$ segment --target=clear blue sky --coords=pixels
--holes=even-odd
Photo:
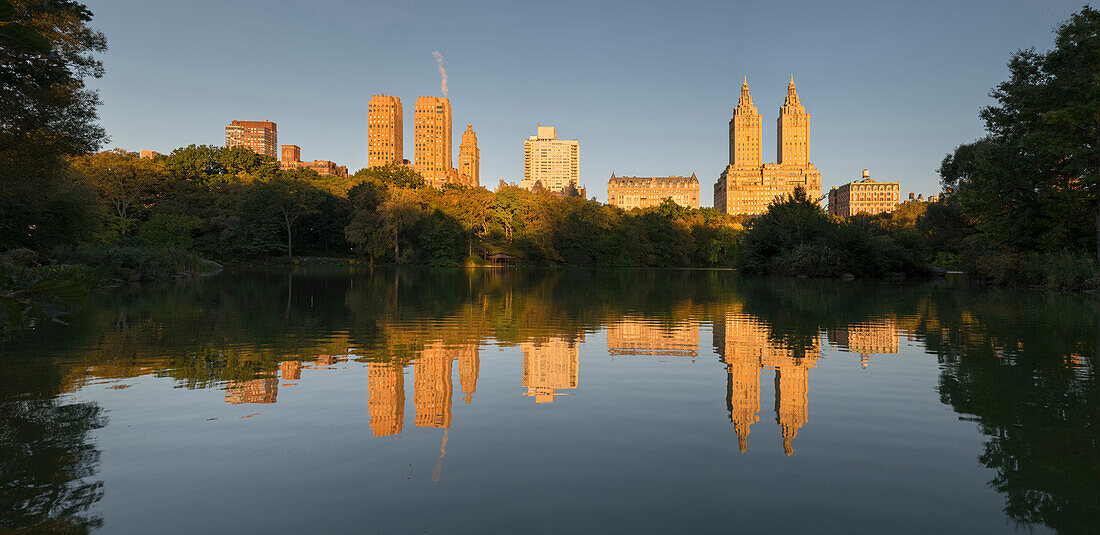
[[[303,159],[329,159],[355,170],[366,165],[366,108],[372,93],[399,95],[405,107],[406,158],[412,159],[412,108],[417,95],[440,95],[440,79],[432,53],[443,54],[453,112],[456,154],[461,131],[471,121],[480,141],[482,185],[493,188],[499,179],[517,183],[523,172],[523,141],[540,123],[556,127],[560,138],[579,139],[581,184],[603,201],[609,174],[648,176],[697,173],[702,185],[702,205],[711,205],[712,186],[728,160],[728,122],[745,75],[764,120],[764,161],[775,161],[775,120],[791,73],[812,119],[810,155],[823,174],[824,189],[856,178],[865,167],[878,179],[902,180],[902,193],[939,191],[936,169],[946,152],[983,134],[977,110],[989,102],[988,91],[1007,76],[1009,54],[1023,47],[1050,48],[1053,28],[1083,4],[1057,0],[923,1],[593,2],[330,0],[85,0],[95,16],[91,24],[107,34],[106,77],[93,83],[104,100],[100,113],[112,147],[166,151],[190,144],[223,144],[225,125],[232,119],[276,121],[280,144],[300,145]]]

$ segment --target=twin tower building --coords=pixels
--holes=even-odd
[[[429,185],[439,188],[446,184],[456,184],[479,187],[479,152],[476,134],[469,123],[461,140],[457,170],[452,164],[452,118],[450,100],[445,97],[422,97],[417,98],[414,114],[414,160],[410,166],[424,178]],[[373,95],[368,107],[368,167],[383,166],[390,164],[410,165],[408,160],[404,158],[403,138],[404,134],[402,104],[398,97],[386,95]]]
[[[811,199],[816,200],[821,197],[821,174],[809,160],[810,116],[800,102],[792,75],[784,103],[780,108],[777,120],[777,163],[762,163],[762,118],[753,103],[746,77],[742,86],[738,104],[729,123],[729,163],[714,186],[714,208],[732,214],[757,214],[765,212],[772,201],[790,195],[799,187],[803,188]]]
[[[814,201],[821,197],[821,174],[809,160],[809,142],[810,116],[800,102],[792,75],[777,121],[777,163],[762,163],[762,117],[753,103],[746,77],[742,86],[739,100],[729,124],[729,162],[714,186],[714,208],[733,215],[763,214],[774,200],[785,198],[801,186]],[[608,203],[628,210],[656,206],[668,198],[685,207],[699,207],[699,182],[696,176],[640,177],[617,176],[613,173],[608,183]]]

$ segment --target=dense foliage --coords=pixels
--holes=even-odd
[[[877,216],[859,215],[846,219],[827,215],[800,187],[786,199],[772,204],[766,213],[752,220],[743,238],[738,264],[746,272],[832,277],[848,274],[855,276],[875,276],[924,272],[928,263],[929,237],[917,229],[918,222],[922,222],[929,203],[917,202],[905,203],[893,212]]]
[[[1010,77],[990,93],[997,103],[980,112],[989,134],[983,139],[960,146],[944,159],[940,171],[949,200],[962,216],[950,225],[962,240],[955,246],[965,266],[981,276],[998,282],[1070,286],[1097,286],[1097,263],[1089,258],[1100,254],[1100,107],[1100,12],[1087,6],[1056,29],[1055,48],[1043,54],[1032,49],[1016,52],[1009,63]]]

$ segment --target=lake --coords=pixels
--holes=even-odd
[[[45,323],[0,343],[0,531],[33,528],[45,533],[621,533],[714,532],[917,533],[1088,532],[1100,529],[1100,395],[1096,375],[1100,330],[1100,298],[973,286],[961,277],[903,282],[744,278],[731,271],[675,270],[374,269],[346,267],[238,268],[201,280],[126,287],[98,296],[64,325]]]

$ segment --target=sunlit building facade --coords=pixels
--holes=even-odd
[[[346,166],[339,166],[335,163],[331,161],[319,160],[308,162],[301,161],[300,155],[301,151],[299,146],[295,145],[282,145],[279,163],[280,169],[285,170],[300,168],[305,168],[312,169],[320,175],[328,176],[347,177],[348,174]]]
[[[666,199],[670,199],[681,206],[691,208],[699,208],[699,197],[700,187],[699,182],[694,173],[689,177],[679,176],[657,177],[616,177],[613,172],[608,183],[608,204],[628,210],[639,208],[645,208],[659,205]]]
[[[384,166],[391,163],[402,164],[404,156],[403,149],[403,110],[400,98],[387,95],[373,95],[368,105],[368,167]]]
[[[869,170],[864,169],[860,180],[829,189],[827,210],[829,214],[844,217],[850,217],[859,213],[876,214],[892,212],[900,205],[900,182],[881,182],[871,179]]]
[[[241,146],[251,149],[258,154],[267,155],[274,159],[278,157],[277,128],[275,122],[265,121],[243,121],[235,120],[225,127],[225,134],[226,148]]]
[[[777,123],[777,163],[762,163],[762,118],[753,103],[746,78],[742,86],[738,104],[729,123],[729,163],[714,186],[714,204],[716,209],[735,215],[749,215],[764,213],[770,204],[791,194],[798,188],[803,188],[811,199],[817,200],[821,195],[821,174],[809,160],[809,142],[810,116],[801,103],[792,77]]]
[[[459,180],[461,184],[473,187],[480,186],[479,169],[479,161],[480,155],[477,143],[477,137],[472,128],[472,123],[467,123],[467,129],[463,132],[459,149]]]
[[[450,101],[444,97],[423,97],[418,97],[415,105],[414,120],[414,169],[425,178],[426,182],[433,187],[440,188],[445,184],[458,182],[458,170],[452,167],[452,117]]]
[[[579,142],[575,140],[558,140],[555,127],[543,127],[539,124],[536,136],[531,136],[524,142],[524,178],[519,185],[522,189],[534,190],[537,186],[554,193],[564,193],[570,190],[579,191]]]

